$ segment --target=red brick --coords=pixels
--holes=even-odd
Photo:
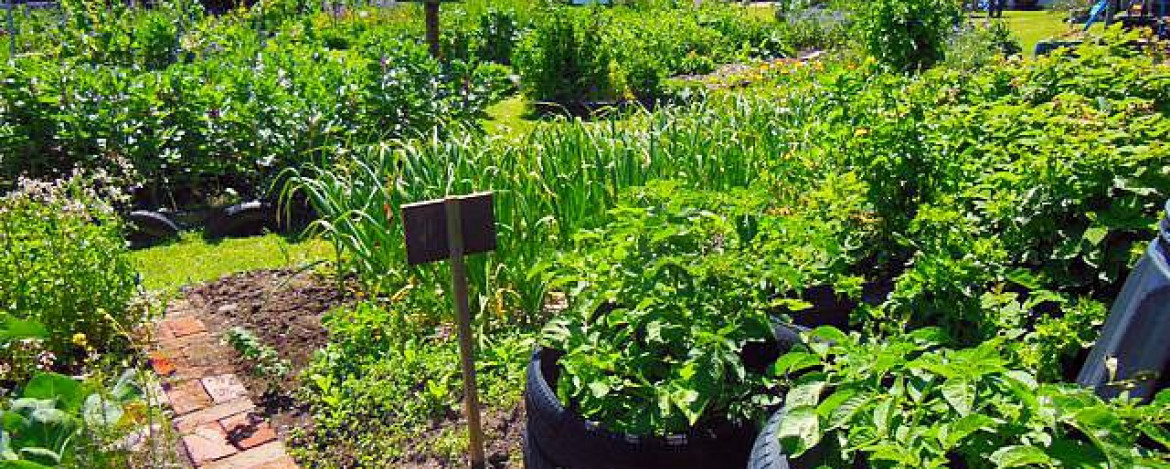
[[[201,381],[207,393],[215,403],[219,404],[238,399],[248,397],[248,392],[246,388],[236,375],[232,374],[225,374],[221,375],[204,377]]]
[[[217,425],[219,420],[244,412],[253,410],[254,406],[249,399],[239,399],[239,400],[217,405],[174,419],[173,424],[176,429],[181,433],[186,433],[191,431],[195,428],[204,424],[213,423]]]
[[[226,434],[218,424],[206,424],[195,428],[191,433],[183,436],[182,441],[189,455],[196,466],[202,466],[209,462],[225,458],[239,452],[227,442]]]
[[[293,469],[297,467],[287,455],[284,445],[278,440],[234,455],[207,465],[203,469]]]
[[[221,420],[220,423],[227,433],[229,441],[239,449],[246,450],[277,439],[275,432],[263,418],[250,412],[235,415]]]
[[[285,456],[276,460],[246,469],[299,469],[295,461],[291,457]]]
[[[177,415],[183,415],[209,407],[213,404],[210,396],[206,393],[201,383],[197,380],[189,380],[174,385],[166,392],[172,408]]]
[[[206,325],[200,320],[193,318],[181,318],[179,319],[169,320],[163,323],[163,327],[169,329],[176,339],[200,333],[207,333]]]

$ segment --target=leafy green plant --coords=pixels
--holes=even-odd
[[[258,376],[265,378],[269,381],[269,391],[277,389],[281,380],[287,377],[291,371],[291,366],[287,360],[282,359],[277,351],[270,346],[264,343],[252,333],[243,327],[234,327],[225,333],[225,340],[243,358],[248,361],[254,373]]]
[[[1013,368],[1011,362],[999,352],[1004,344],[995,340],[970,349],[950,350],[939,347],[940,330],[923,329],[901,337],[868,340],[830,328],[820,328],[809,334],[809,349],[784,355],[774,366],[778,375],[788,377],[791,386],[786,396],[786,413],[778,435],[787,452],[798,457],[819,444],[827,449],[824,463],[843,468],[860,459],[871,467],[1004,467],[1156,467],[1166,464],[1168,440],[1164,437],[1170,393],[1163,393],[1148,406],[1126,401],[1103,402],[1086,389],[1062,385],[1040,385],[1029,373]]]
[[[132,369],[125,373],[108,389],[93,384],[83,383],[62,375],[50,373],[38,374],[23,386],[19,397],[0,405],[0,469],[37,469],[75,466],[85,460],[75,452],[83,440],[96,437],[136,418],[130,411],[133,406],[139,405],[143,393],[134,373]]]
[[[951,0],[878,0],[859,9],[854,31],[861,36],[862,44],[868,52],[882,64],[899,71],[919,70],[928,68],[945,57],[945,44],[950,32],[960,21],[960,10],[958,2]]]
[[[43,327],[48,358],[64,366],[75,364],[89,353],[88,346],[102,351],[120,349],[126,345],[126,332],[140,322],[142,311],[129,307],[136,292],[136,274],[128,257],[119,220],[97,191],[99,180],[77,176],[52,183],[23,180],[21,189],[0,199],[0,318],[7,319],[9,325],[37,324]]]
[[[822,223],[796,215],[791,217],[772,216],[766,193],[737,189],[724,194],[690,191],[673,184],[653,184],[632,192],[630,201],[611,212],[609,224],[577,235],[575,249],[558,260],[557,276],[552,285],[567,291],[570,311],[553,319],[544,329],[544,345],[565,352],[558,362],[563,371],[557,384],[558,395],[586,418],[600,422],[612,430],[638,434],[671,434],[725,419],[742,422],[756,420],[767,403],[768,381],[744,367],[740,353],[747,343],[768,341],[772,336],[770,313],[777,304],[792,304],[780,296],[820,282],[848,285],[850,252],[832,232],[832,214]]]

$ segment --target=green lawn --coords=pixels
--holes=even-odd
[[[185,285],[217,279],[228,274],[253,270],[304,266],[316,261],[331,259],[333,255],[332,246],[319,239],[291,242],[280,236],[271,234],[265,236],[208,242],[196,234],[185,234],[178,242],[136,251],[131,254],[142,277],[144,287],[150,290],[172,290]]]
[[[1031,56],[1034,50],[1036,43],[1042,40],[1060,36],[1076,30],[1075,26],[1064,22],[1065,17],[1063,13],[1048,11],[1005,11],[1004,16],[1010,29],[1019,40],[1026,55]]]

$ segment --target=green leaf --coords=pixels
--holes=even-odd
[[[0,315],[0,344],[15,341],[29,339],[44,339],[49,337],[48,331],[41,323],[31,320],[21,320],[14,317],[4,315]]]
[[[79,409],[83,398],[81,387],[81,383],[69,377],[55,373],[42,373],[37,375],[27,384],[22,393],[22,397],[40,399],[55,400],[59,403],[61,408],[68,411],[75,411]]]
[[[975,387],[970,383],[960,380],[948,380],[939,388],[944,398],[959,415],[964,417],[970,414],[975,397]]]
[[[994,431],[996,422],[991,418],[981,414],[970,414],[961,418],[949,427],[946,437],[946,443],[947,447],[954,447],[971,435],[978,431],[984,430],[989,431]]]
[[[989,458],[998,468],[1007,468],[1020,467],[1034,465],[1049,465],[1052,461],[1050,457],[1043,451],[1037,447],[1020,445],[1018,446],[1010,446],[1002,448],[994,452]]]
[[[816,406],[820,400],[820,395],[824,388],[826,383],[823,381],[815,381],[810,383],[806,383],[794,386],[788,391],[785,401],[785,405],[792,407],[811,406]]]
[[[803,370],[821,365],[821,359],[816,355],[811,353],[798,351],[796,352],[790,352],[780,357],[773,365],[773,373],[777,376],[786,376]]]
[[[866,394],[858,394],[847,399],[833,410],[829,418],[829,429],[835,429],[840,428],[850,424],[859,411],[869,404],[871,397]]]
[[[82,415],[86,424],[92,427],[111,427],[117,424],[121,419],[124,413],[122,405],[114,400],[96,393],[90,395],[86,400],[83,406]]]
[[[50,467],[58,466],[61,462],[61,455],[56,452],[46,448],[30,447],[32,448],[21,448],[20,455],[22,459],[35,463]]]
[[[821,437],[819,421],[815,408],[811,406],[785,408],[785,413],[778,430],[778,436],[781,443],[788,454],[798,457],[818,443]]]
[[[1086,229],[1082,237],[1091,244],[1095,246],[1100,245],[1108,233],[1108,229],[1104,227],[1091,227]]]
[[[13,451],[8,433],[4,430],[0,429],[0,461],[9,460],[14,460],[18,458],[17,454]]]

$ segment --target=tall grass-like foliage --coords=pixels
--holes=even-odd
[[[573,232],[603,223],[622,190],[658,179],[673,179],[688,187],[717,190],[748,186],[769,173],[788,173],[791,183],[778,192],[794,198],[813,171],[813,164],[787,155],[801,143],[792,121],[802,119],[793,108],[779,108],[762,98],[725,98],[672,110],[638,114],[602,123],[567,122],[562,125],[542,127],[519,139],[505,139],[470,136],[381,145],[358,150],[338,163],[295,172],[284,192],[306,194],[323,218],[316,226],[333,242],[347,264],[371,286],[389,294],[404,285],[413,274],[424,275],[423,284],[444,283],[431,266],[411,273],[405,266],[400,224],[395,214],[404,203],[481,190],[495,190],[499,247],[496,253],[471,261],[472,281],[481,295],[480,307],[495,312],[511,311],[538,312],[544,299],[545,277],[540,271],[553,249],[567,245]]]

